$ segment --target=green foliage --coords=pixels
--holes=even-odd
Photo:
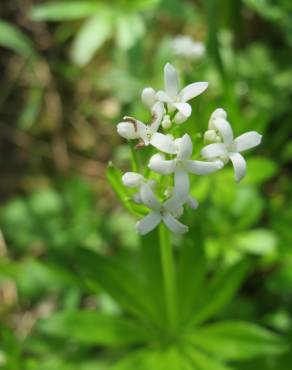
[[[34,49],[31,41],[19,28],[14,25],[3,20],[0,20],[0,46],[10,49],[25,56],[32,56],[34,53]]]
[[[1,181],[0,236],[0,369],[13,370],[287,370],[291,368],[292,246],[291,160],[292,72],[291,1],[248,0],[195,2],[175,0],[124,0],[102,1],[55,0],[42,2],[31,7],[11,1],[1,5],[0,46],[10,50],[0,55],[3,78],[0,94]],[[124,170],[136,170],[139,163],[145,164],[151,148],[125,150],[115,133],[115,126],[127,111],[149,123],[150,116],[139,100],[141,89],[148,85],[157,89],[162,83],[161,70],[167,61],[182,69],[185,84],[195,81],[208,81],[210,86],[205,95],[193,101],[194,119],[186,122],[184,127],[197,144],[207,124],[211,112],[218,107],[226,109],[237,136],[250,129],[263,133],[263,142],[252,159],[247,156],[247,177],[236,187],[231,166],[209,177],[198,177],[191,183],[191,193],[201,203],[197,211],[186,211],[184,222],[191,227],[187,237],[172,237],[175,320],[170,324],[158,232],[141,238],[134,233],[135,221],[146,213],[145,207],[129,201],[136,191],[124,187],[121,180]],[[191,35],[194,39],[206,43],[207,51],[202,60],[192,61],[173,55],[172,38],[180,34]],[[199,154],[199,144],[193,148]]]

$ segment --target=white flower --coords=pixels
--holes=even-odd
[[[155,196],[151,188],[148,184],[144,184],[146,185],[142,185],[140,192],[142,201],[151,211],[149,214],[136,223],[136,229],[139,234],[144,235],[151,231],[156,227],[162,222],[173,232],[178,234],[182,234],[188,231],[188,227],[177,220],[176,217],[180,217],[183,211],[182,204],[177,201],[176,194],[161,204]]]
[[[195,60],[201,58],[205,53],[205,47],[203,43],[201,42],[196,42],[189,36],[181,35],[183,36],[178,36],[173,39],[172,46],[173,51],[175,55],[186,58],[186,59]]]
[[[175,68],[171,64],[167,63],[164,68],[164,79],[165,91],[158,91],[156,95],[157,99],[165,103],[167,103],[169,111],[173,111],[177,108],[178,112],[174,119],[174,122],[181,123],[185,121],[191,114],[192,110],[191,106],[188,101],[204,92],[208,86],[208,82],[199,82],[193,83],[185,87],[179,92],[178,76]]]
[[[222,161],[218,160],[211,162],[199,161],[191,159],[193,148],[191,137],[186,133],[182,138],[174,140],[169,139],[169,145],[167,152],[164,146],[162,147],[158,145],[158,149],[167,153],[176,154],[176,158],[168,160],[166,160],[164,155],[160,153],[153,155],[150,160],[148,167],[152,170],[163,175],[174,173],[174,189],[175,193],[179,194],[182,201],[186,201],[189,193],[189,180],[188,173],[203,175],[211,173],[220,169],[224,165]]]
[[[144,88],[142,92],[141,97],[143,104],[149,108],[152,108],[153,106],[156,102],[157,101],[156,96],[156,92],[153,88],[149,87],[145,88]]]
[[[122,177],[122,181],[125,186],[129,188],[139,188],[138,192],[134,194],[132,198],[134,202],[139,204],[142,203],[141,194],[141,189],[143,185],[147,185],[151,187],[152,189],[156,184],[155,180],[150,179],[150,181],[140,174],[135,172],[126,172]]]
[[[149,145],[152,141],[157,133],[158,130],[165,112],[162,102],[156,102],[152,108],[152,113],[153,117],[150,125],[147,125],[140,121],[132,117],[124,117],[125,121],[118,123],[117,128],[119,135],[129,140],[134,139],[142,139],[145,145]]]
[[[226,163],[231,160],[234,168],[236,181],[238,182],[246,175],[246,161],[240,153],[241,152],[255,147],[261,143],[262,135],[254,131],[247,132],[234,139],[233,129],[227,120],[223,110],[218,111],[214,116],[215,111],[211,117],[212,118],[209,123],[209,131],[216,131],[216,138],[218,134],[221,142],[213,143],[208,145],[202,149],[201,154],[206,160],[220,159]]]

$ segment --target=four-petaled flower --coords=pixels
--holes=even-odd
[[[177,198],[175,194],[170,198],[162,203],[156,198],[149,184],[144,184],[141,186],[140,193],[142,202],[151,210],[149,214],[136,223],[136,229],[139,234],[144,235],[151,231],[156,227],[162,222],[173,232],[178,234],[182,234],[188,231],[188,227],[177,220],[177,217],[181,216],[183,211],[182,204],[177,202]]]
[[[219,159],[211,162],[201,161],[191,159],[193,147],[190,135],[186,134],[181,138],[173,140],[169,137],[167,149],[164,145],[156,145],[160,150],[170,154],[175,154],[176,156],[174,159],[166,160],[164,155],[160,153],[153,155],[150,160],[148,166],[153,171],[163,175],[174,173],[174,186],[176,194],[180,194],[181,200],[185,200],[188,196],[189,192],[189,178],[188,173],[200,175],[205,175],[216,171],[222,168],[224,164]]]
[[[250,149],[257,146],[261,143],[262,135],[254,131],[247,132],[234,139],[232,127],[226,119],[227,117],[226,113],[222,108],[214,112],[209,122],[209,128],[208,132],[216,132],[216,140],[218,135],[221,142],[212,143],[203,148],[201,152],[202,157],[208,160],[220,159],[226,164],[230,159],[234,168],[236,182],[238,182],[246,175],[246,161],[240,153],[243,151]]]
[[[142,139],[144,145],[149,146],[147,145],[152,144],[152,140],[155,140],[155,135],[159,135],[157,132],[161,123],[165,111],[162,102],[156,102],[153,106],[151,110],[152,114],[152,121],[150,125],[147,125],[140,121],[132,117],[127,117],[129,116],[124,117],[124,122],[118,123],[117,128],[119,135],[129,140],[136,139]]]
[[[164,83],[165,91],[158,91],[156,95],[157,99],[162,102],[167,103],[168,109],[172,113],[176,108],[178,111],[174,118],[174,122],[179,124],[184,122],[191,114],[192,110],[191,105],[187,102],[202,93],[206,90],[208,86],[208,82],[196,82],[186,86],[180,92],[179,89],[178,76],[175,68],[170,64],[168,62],[164,68]]]

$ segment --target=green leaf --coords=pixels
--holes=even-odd
[[[142,37],[145,31],[145,29],[142,17],[138,14],[133,13],[131,14],[122,14],[118,16],[117,21],[117,32],[116,34],[118,47],[123,50],[127,50],[131,48],[136,43],[138,39]]]
[[[189,348],[187,352],[191,362],[193,365],[192,369],[199,370],[232,370],[231,368],[221,363],[215,359],[199,351],[192,348]]]
[[[78,19],[89,16],[96,12],[101,8],[101,4],[100,4],[95,1],[73,1],[67,2],[63,1],[59,2],[51,2],[39,5],[35,5],[30,12],[30,17],[35,21],[62,21],[67,20]]]
[[[150,332],[137,324],[132,320],[117,316],[104,314],[94,311],[73,311],[67,311],[59,312],[48,318],[42,320],[38,323],[38,327],[43,331],[48,334],[70,340],[76,341],[84,344],[93,345],[118,346],[125,346],[139,343],[143,343],[150,339]]]
[[[16,52],[25,56],[30,56],[34,54],[34,51],[32,43],[29,38],[25,36],[25,34],[20,31],[17,27],[5,21],[0,20],[0,46],[11,49]]]
[[[122,175],[123,175],[121,171],[111,163],[110,163],[107,170],[107,178],[114,191],[125,208],[134,215],[136,216],[140,216],[145,214],[146,212],[145,213],[146,208],[144,206],[136,205],[130,200],[131,196],[127,189],[122,182]]]
[[[166,370],[195,370],[190,364],[187,357],[176,348],[172,347],[162,350],[145,350],[137,351],[126,357],[119,362],[110,369],[112,370]]]
[[[192,336],[193,343],[206,351],[212,353],[220,358],[227,360],[234,360],[247,359],[259,356],[269,355],[273,355],[281,353],[287,349],[287,343],[279,336],[265,329],[253,324],[239,321],[230,321],[216,324],[212,324],[196,330]]]
[[[90,279],[94,283],[99,285],[121,305],[124,309],[133,314],[148,321],[152,319],[157,319],[157,311],[155,305],[151,301],[147,293],[146,286],[139,275],[135,272],[129,269],[124,263],[104,257],[96,253],[81,248],[76,251],[76,258],[78,261],[78,269],[84,277]]]
[[[258,230],[253,230],[239,233],[235,235],[234,243],[236,248],[240,249],[242,251],[257,255],[265,255],[274,251],[275,251],[277,243],[277,238],[274,232],[270,230],[266,229],[256,229]]]
[[[275,162],[269,159],[268,159],[257,157],[258,158],[253,158],[248,160],[247,171],[247,175],[245,179],[244,180],[244,184],[258,184],[263,182],[269,179],[274,176],[277,172],[278,168]]]
[[[206,320],[220,312],[232,299],[234,295],[237,291],[242,281],[246,275],[248,268],[248,264],[244,261],[227,268],[219,273],[216,273],[216,275],[206,288],[202,290],[202,298],[201,302],[197,306],[192,318],[191,324],[198,324]]]
[[[207,266],[206,265],[206,256],[205,256],[200,237],[198,236],[194,242],[188,241],[182,246],[181,251],[178,268],[177,275],[179,312],[182,323],[183,322],[192,316],[196,299],[200,296],[203,284]]]
[[[104,43],[109,36],[112,31],[113,22],[113,18],[111,14],[107,11],[103,9],[93,16],[86,21],[79,31],[74,41],[72,49],[72,56],[73,62],[80,66],[86,65],[93,57],[96,52]]]

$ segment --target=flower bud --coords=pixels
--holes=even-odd
[[[141,174],[134,172],[126,172],[122,177],[122,181],[125,186],[130,188],[139,187],[142,183],[144,179],[144,178]]]
[[[117,126],[117,130],[118,134],[124,138],[129,140],[138,138],[139,136],[137,132],[133,123],[131,122],[120,122]]]
[[[217,135],[215,130],[209,130],[204,133],[204,142],[207,143],[212,143],[216,142],[217,136]]]
[[[171,127],[172,123],[170,119],[170,116],[169,115],[165,115],[163,119],[161,124],[164,129],[169,129]]]
[[[208,125],[209,129],[213,129],[213,121],[218,118],[226,120],[227,118],[227,114],[225,110],[221,108],[217,108],[211,115],[211,116],[209,120],[209,124]]]
[[[156,100],[156,93],[154,89],[150,87],[146,88],[144,88],[141,95],[141,98],[144,105],[150,108],[155,104]]]
[[[177,124],[181,124],[185,122],[187,119],[188,118],[184,116],[181,112],[177,112],[174,118],[174,122]]]

